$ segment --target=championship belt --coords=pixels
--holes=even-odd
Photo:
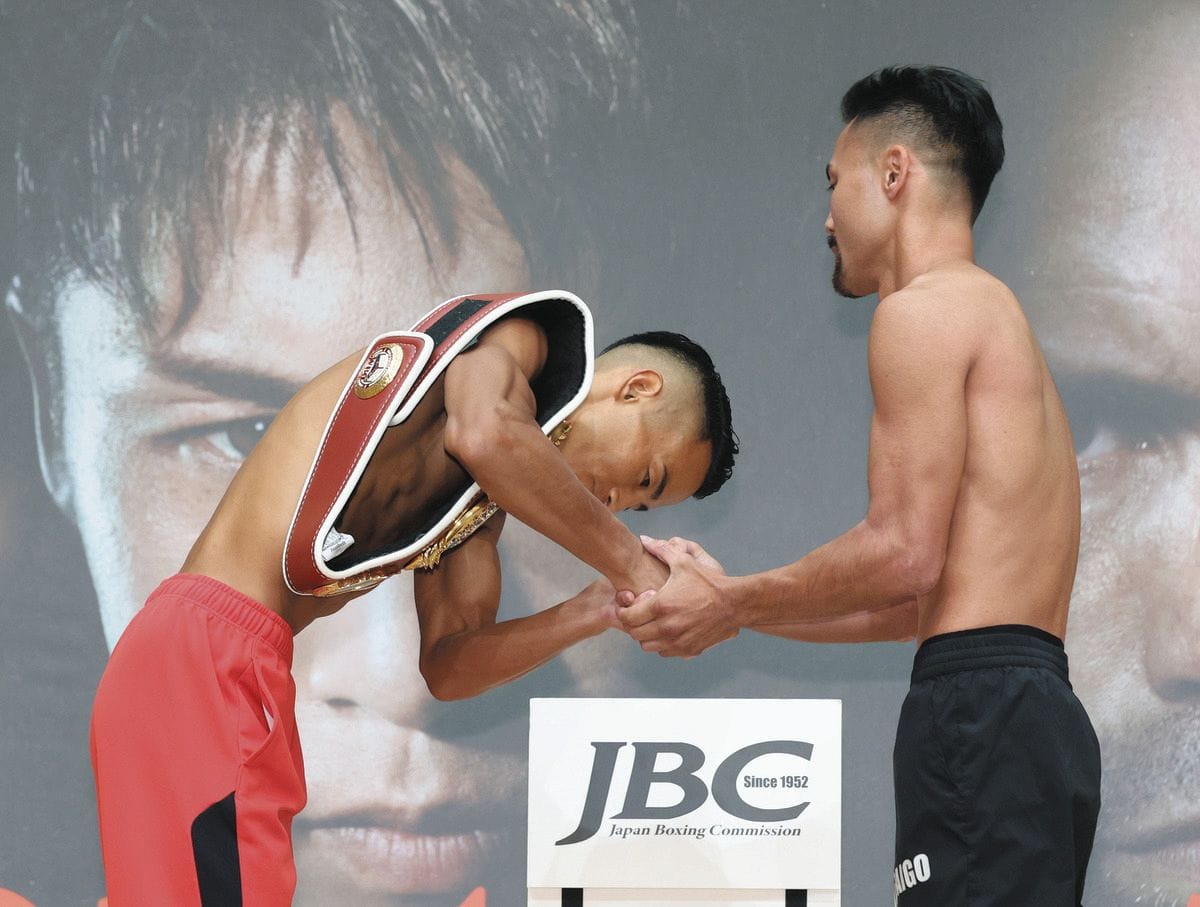
[[[337,523],[388,428],[403,424],[456,356],[473,345],[484,330],[513,313],[540,324],[548,339],[548,359],[531,386],[537,405],[537,421],[547,435],[586,397],[593,377],[593,330],[590,312],[579,298],[563,290],[532,293],[460,296],[449,300],[425,315],[411,331],[384,333],[372,342],[329,417],[291,523],[283,555],[283,574],[288,587],[297,594],[327,596],[372,588],[386,577],[406,569],[433,568],[445,552],[464,541],[498,510],[472,481],[453,493],[451,502],[385,551],[373,550],[356,556],[353,538],[338,531]]]

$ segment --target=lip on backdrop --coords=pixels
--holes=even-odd
[[[499,854],[520,846],[521,826],[513,812],[524,800],[525,766],[514,754],[481,750],[477,740],[445,740],[416,729],[361,715],[352,721],[340,721],[336,712],[321,711],[306,740],[324,755],[309,764],[309,805],[294,820],[298,868],[340,878],[361,890],[393,893],[442,892],[464,885],[479,885]]]
[[[479,884],[499,853],[515,845],[512,804],[522,799],[516,775],[497,764],[491,788],[480,774],[480,766],[463,751],[449,750],[420,760],[430,768],[424,773],[414,773],[409,759],[398,759],[389,770],[380,764],[361,772],[359,785],[349,786],[344,775],[329,781],[337,792],[321,798],[319,811],[302,811],[296,820],[297,851],[303,846],[305,865],[318,860],[323,872],[343,877],[360,890],[396,893],[442,892],[466,885]],[[397,776],[395,769],[406,765],[409,771]]]
[[[429,833],[415,830],[404,821],[395,821],[383,814],[361,814],[334,817],[326,821],[307,824],[300,832],[328,869],[345,878],[362,891],[381,891],[398,894],[436,893],[477,884],[503,847],[503,832],[478,830],[457,833]]]

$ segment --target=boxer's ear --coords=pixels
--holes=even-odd
[[[653,369],[640,369],[631,373],[622,384],[619,391],[619,400],[632,402],[644,398],[657,397],[663,390],[663,378],[660,372]]]
[[[897,144],[888,147],[883,153],[882,166],[882,189],[889,200],[895,200],[903,189],[909,173],[912,161],[911,155],[907,147]]]
[[[59,383],[52,378],[57,371],[54,365],[57,355],[51,333],[23,304],[20,277],[14,277],[5,296],[5,306],[9,315],[30,374],[36,438],[40,468],[46,487],[59,508],[69,515],[73,508],[70,482],[67,477],[59,414]]]

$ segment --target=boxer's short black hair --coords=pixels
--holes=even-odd
[[[884,68],[856,82],[842,97],[841,112],[844,123],[890,117],[899,129],[908,132],[946,154],[946,163],[961,176],[966,186],[972,207],[972,222],[983,207],[994,178],[1001,168],[1005,155],[1001,123],[990,95],[982,82],[958,70],[946,67],[909,65]]]
[[[630,335],[608,345],[602,353],[627,345],[642,345],[662,350],[687,367],[697,378],[700,384],[704,411],[700,440],[712,442],[712,453],[709,468],[700,487],[693,496],[697,498],[704,498],[718,491],[732,475],[735,457],[740,448],[738,436],[732,429],[730,400],[722,379],[707,351],[697,343],[680,333],[665,331],[650,331]]]

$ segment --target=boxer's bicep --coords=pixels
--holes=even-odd
[[[422,664],[436,655],[443,641],[495,624],[500,599],[501,571],[497,543],[505,515],[499,512],[464,543],[445,554],[436,569],[414,573],[414,594],[421,639],[420,647]]]
[[[475,350],[487,349],[500,350],[511,359],[527,382],[539,374],[546,361],[549,351],[548,340],[544,329],[534,321],[518,317],[510,317],[497,323],[482,334]]]
[[[524,415],[533,420],[537,405],[529,384],[545,363],[548,347],[544,331],[536,324],[525,319],[509,318],[486,330],[474,347],[460,354],[447,368],[445,382],[445,404],[448,422],[463,425],[474,425],[495,417],[497,413]]]
[[[870,501],[867,523],[891,534],[919,560],[939,564],[944,558],[952,517],[963,473],[967,439],[966,380],[974,354],[975,334],[969,315],[964,317],[940,300],[898,293],[881,303],[873,323],[869,345],[869,368],[875,405],[870,436],[868,475]]]

